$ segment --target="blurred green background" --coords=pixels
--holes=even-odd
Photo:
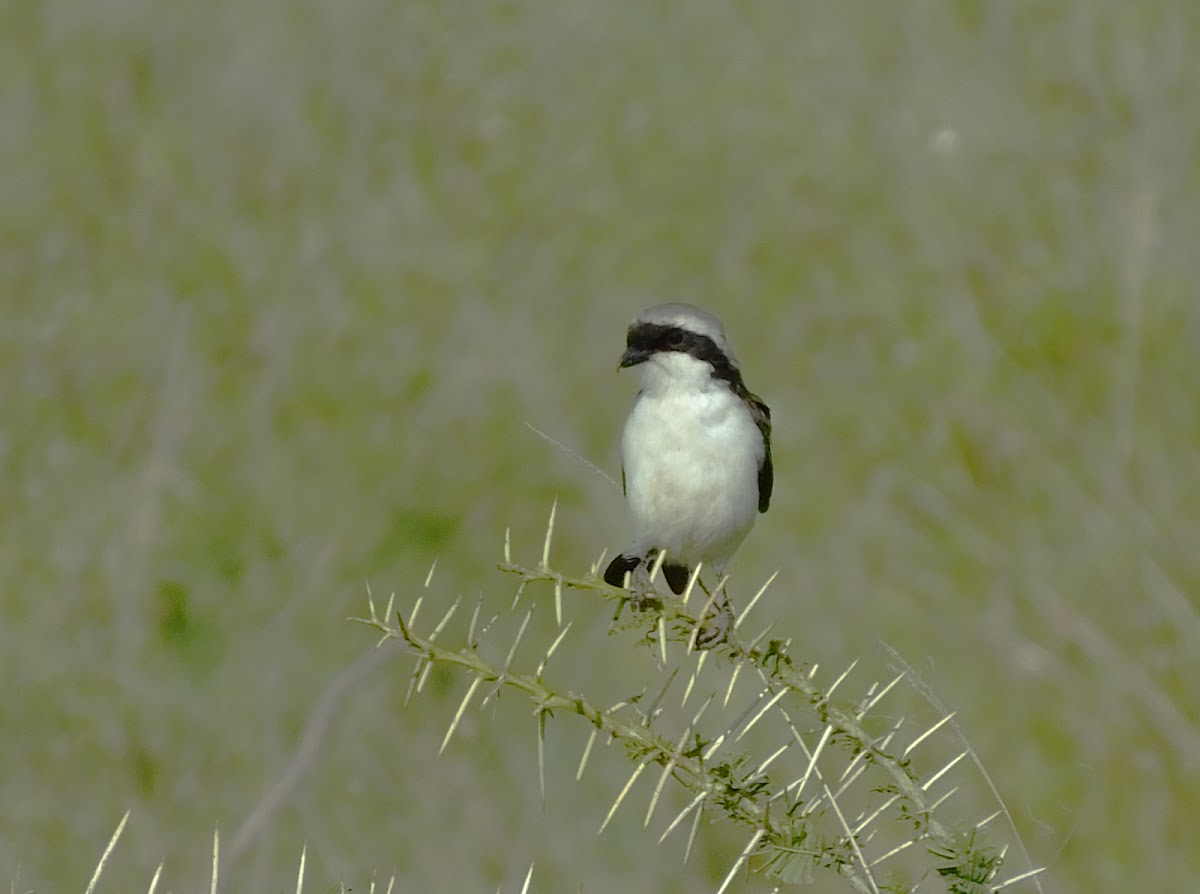
[[[1199,7],[1181,2],[828,4],[410,0],[319,3],[15,0],[0,6],[0,671],[0,877],[19,891],[81,891],[121,814],[133,813],[100,890],[143,890],[160,859],[171,890],[205,886],[214,826],[228,842],[283,770],[322,691],[375,642],[344,617],[365,612],[365,586],[410,602],[436,556],[429,611],[461,594],[504,609],[514,584],[494,570],[508,525],[518,557],[535,560],[552,500],[559,499],[556,565],[574,574],[624,539],[620,493],[527,429],[527,421],[615,474],[617,433],[635,381],[614,371],[629,318],[657,300],[690,300],[723,316],[749,384],[775,411],[776,500],[738,557],[734,586],[749,591],[780,568],[762,608],[801,656],[838,669],[861,657],[866,675],[888,676],[882,641],[896,646],[957,712],[1055,892],[1189,890],[1200,871],[1200,550],[1200,306]],[[700,856],[681,869],[681,840],[657,848],[634,809],[594,836],[629,767],[608,751],[575,783],[582,723],[563,717],[551,725],[548,807],[539,806],[533,719],[518,699],[469,715],[443,757],[436,751],[465,683],[436,674],[426,695],[403,707],[409,661],[393,660],[358,678],[284,805],[225,869],[230,891],[284,890],[306,842],[312,891],[397,873],[401,891],[516,891],[532,862],[535,891],[712,890],[744,841],[706,828]],[[573,645],[554,659],[563,680],[615,693],[634,691],[651,660],[607,635],[608,607],[572,600]],[[983,788],[960,796],[967,817],[992,811]]]

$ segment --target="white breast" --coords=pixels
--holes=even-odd
[[[670,560],[722,569],[752,528],[758,509],[758,466],[764,455],[763,439],[745,404],[722,382],[694,377],[666,376],[647,369],[646,386],[633,407],[623,433],[622,450],[627,496],[635,532],[634,552],[642,552],[654,548],[666,550]]]

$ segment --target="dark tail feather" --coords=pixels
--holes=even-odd
[[[683,593],[686,588],[690,575],[690,571],[686,565],[670,564],[663,563],[662,571],[670,588],[674,594],[679,595]]]
[[[623,587],[626,573],[633,572],[643,560],[639,556],[617,555],[610,563],[604,573],[604,579],[607,584],[616,587]]]

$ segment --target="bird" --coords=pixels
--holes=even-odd
[[[637,315],[627,329],[626,347],[617,369],[637,369],[642,385],[626,420],[621,439],[622,484],[633,529],[632,543],[608,564],[603,579],[611,586],[624,587],[628,576],[645,563],[646,568],[664,551],[662,572],[673,593],[684,593],[694,568],[701,563],[723,579],[729,563],[760,515],[769,509],[774,483],[770,410],[760,397],[748,390],[719,318],[690,304],[674,302],[652,306]]]

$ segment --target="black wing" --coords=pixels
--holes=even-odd
[[[765,513],[769,507],[774,477],[771,447],[771,420],[769,407],[756,395],[746,392],[745,398],[753,419],[763,437],[764,455],[758,467],[758,483],[759,495],[758,508],[760,513]]]

